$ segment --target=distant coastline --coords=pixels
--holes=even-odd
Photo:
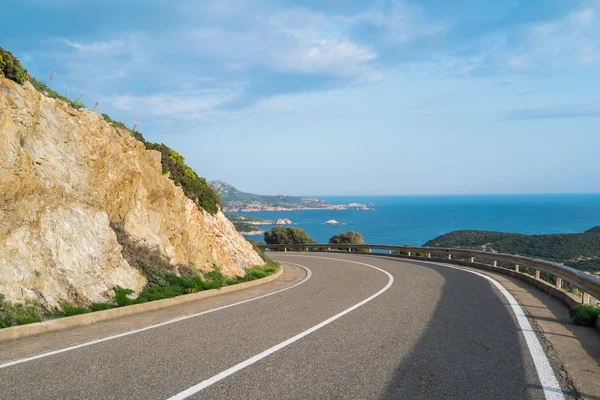
[[[294,211],[317,210],[337,210],[341,211],[351,209],[366,211],[374,209],[374,203],[368,203],[364,204],[353,200],[343,203],[339,203],[335,202],[331,203],[326,200],[308,197],[288,196],[284,194],[278,195],[260,195],[241,191],[225,181],[212,181],[208,184],[219,193],[222,203],[222,210],[229,213],[250,212],[281,212]]]

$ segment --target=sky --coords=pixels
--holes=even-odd
[[[56,72],[49,85],[72,98],[81,97],[89,108],[99,99],[98,110],[139,129],[149,141],[164,143],[185,156],[187,162],[202,177],[227,181],[242,190],[263,194],[314,195],[361,195],[536,193],[600,193],[600,0],[455,0],[328,0],[216,0],[212,1],[112,0],[1,0],[0,45],[20,58],[31,74],[48,82],[50,72]]]

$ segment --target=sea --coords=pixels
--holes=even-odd
[[[474,229],[530,234],[580,233],[600,224],[600,194],[549,194],[545,195],[467,195],[411,196],[334,196],[316,197],[332,204],[374,203],[373,210],[363,211],[354,209],[342,210],[306,210],[240,213],[270,220],[281,218],[287,218],[294,222],[294,227],[303,228],[317,243],[327,243],[331,236],[350,230],[360,232],[368,244],[410,245],[419,246],[440,235],[457,230]],[[245,236],[250,240],[263,241],[263,235]],[[344,225],[326,225],[325,222],[333,219]],[[264,231],[272,228],[268,225],[262,225]]]

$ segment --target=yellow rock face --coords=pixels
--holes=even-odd
[[[157,246],[171,262],[193,266],[206,271],[217,265],[229,276],[244,274],[244,268],[262,264],[262,260],[222,213],[212,215],[198,208],[162,171],[159,152],[147,150],[126,131],[114,128],[105,122],[99,114],[86,110],[76,110],[64,103],[41,95],[28,83],[22,86],[0,77],[0,293],[10,300],[18,302],[31,298],[53,306],[64,300],[77,304],[106,301],[115,285],[140,291],[146,283],[144,277],[124,260],[116,236],[110,227],[110,221],[120,221],[130,235],[148,246]]]

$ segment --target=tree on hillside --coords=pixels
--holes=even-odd
[[[352,231],[347,232],[332,236],[329,240],[329,244],[365,244],[364,237],[360,233]],[[368,252],[368,249],[360,249],[356,251],[363,252]]]
[[[363,237],[360,233],[352,231],[347,232],[332,236],[329,240],[329,244],[364,244],[365,242]]]
[[[272,228],[271,230],[264,233],[264,239],[267,244],[312,244],[316,243],[313,239],[308,236],[305,231],[299,228],[293,228],[277,226]]]

